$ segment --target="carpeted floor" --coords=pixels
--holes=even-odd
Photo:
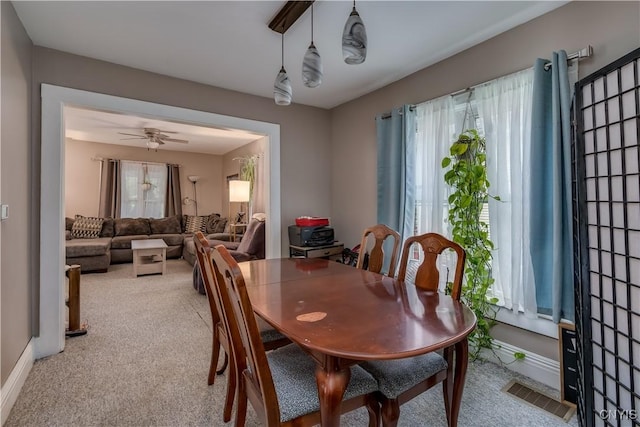
[[[168,260],[167,276],[154,275],[132,278],[132,264],[112,265],[108,273],[81,275],[81,319],[89,325],[88,335],[67,339],[64,353],[36,361],[6,423],[5,427],[22,426],[223,426],[221,410],[223,405],[226,377],[220,375],[213,386],[206,386],[211,346],[211,320],[206,297],[197,293],[191,285],[191,266],[183,260]],[[473,362],[469,367],[459,419],[459,426],[578,426],[575,414],[568,423],[537,408],[527,405],[500,390],[513,378],[555,397],[558,392],[491,363]],[[401,407],[400,426],[446,426],[441,387],[436,387]],[[361,409],[343,416],[342,424],[346,426],[367,426],[367,410]],[[253,412],[249,409],[247,426],[259,425]]]

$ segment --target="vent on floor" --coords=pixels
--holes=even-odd
[[[512,380],[501,390],[531,405],[539,408],[566,421],[568,421],[575,412],[575,407],[569,404],[566,404],[559,401],[529,387],[515,380]]]

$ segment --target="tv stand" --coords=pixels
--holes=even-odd
[[[329,245],[309,247],[297,246],[293,245],[289,245],[289,257],[308,258],[328,258],[334,255],[340,255],[344,249],[343,243],[339,242],[335,242]]]

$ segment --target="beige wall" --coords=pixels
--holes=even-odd
[[[640,43],[640,2],[572,2],[567,5],[507,32],[377,91],[345,104],[332,110],[332,191],[332,222],[340,239],[349,247],[359,243],[362,229],[376,222],[376,139],[375,116],[402,105],[419,103],[532,66],[536,57],[549,58],[553,50],[564,49],[570,53],[592,44],[595,56],[580,63],[580,76],[584,77],[638,47]],[[500,330],[500,339],[510,342],[517,341],[523,348],[544,354],[557,354],[556,341],[551,339],[533,340],[518,340],[514,337],[522,331],[508,327],[511,333]],[[546,348],[538,352],[541,342],[546,343]]]
[[[222,156],[164,150],[160,149],[157,151],[125,146],[67,139],[65,147],[65,216],[72,217],[76,214],[88,216],[98,216],[100,162],[92,159],[100,158],[180,164],[180,180],[183,200],[185,197],[194,198],[193,184],[187,179],[188,175],[196,175],[200,177],[196,185],[198,204],[198,215],[204,215],[214,213],[224,213],[222,204],[223,192]],[[184,214],[195,214],[195,204],[182,205]]]
[[[30,194],[28,190],[32,181],[29,168],[31,131],[30,126],[30,97],[31,53],[32,45],[10,2],[3,1],[0,5],[1,30],[0,111],[0,189],[1,203],[9,205],[10,210],[9,219],[0,222],[0,266],[1,358],[0,376],[2,387],[31,338],[30,283],[35,279],[31,272],[30,250],[31,232],[29,228],[30,222]]]

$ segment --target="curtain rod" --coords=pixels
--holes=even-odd
[[[111,158],[107,159],[100,157],[91,157],[92,162],[93,161],[101,161],[99,162],[106,161],[112,162],[121,161],[127,161],[141,163],[147,164],[166,165],[181,167],[183,166],[179,164],[152,162],[135,160],[119,159],[115,159]]]
[[[383,120],[390,118],[392,114],[393,113],[390,112],[382,114],[380,118]],[[411,111],[415,110],[416,106],[414,105],[410,105],[410,107],[409,107]],[[402,114],[403,114],[402,110],[400,110],[399,113]]]
[[[574,59],[579,60],[593,56],[593,48],[590,44],[588,46],[580,50],[567,55],[567,61],[574,60]],[[451,96],[455,96],[463,94],[472,91],[476,88],[485,84],[489,82],[484,82],[479,84],[459,90],[449,94]],[[391,112],[382,115],[380,119],[386,119],[391,117]],[[544,67],[547,71],[551,66],[551,62],[547,62]],[[411,108],[412,110],[416,107],[412,104]]]
[[[588,46],[580,50],[567,55],[567,60],[570,61],[575,59],[579,60],[593,56],[593,48],[590,44]],[[487,83],[488,82],[484,82],[452,93],[451,92],[450,96],[455,96],[469,92],[474,90],[474,89]],[[544,67],[547,71],[551,66],[552,62],[547,62]]]

